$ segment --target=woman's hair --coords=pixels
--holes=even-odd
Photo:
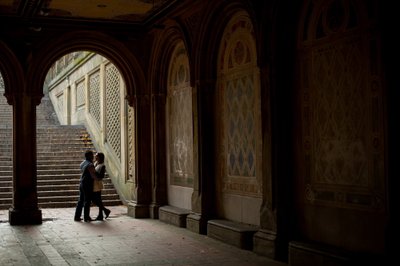
[[[100,152],[98,152],[97,155],[100,161],[103,162],[104,162],[104,157],[105,159],[104,153]]]

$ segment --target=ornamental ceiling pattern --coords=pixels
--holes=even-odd
[[[138,21],[146,18],[157,12],[166,5],[174,1],[168,0],[115,0],[111,1],[91,0],[81,1],[83,0],[30,0],[26,1],[20,0],[0,0],[0,15],[4,15],[28,18],[64,18],[85,19],[108,20]]]

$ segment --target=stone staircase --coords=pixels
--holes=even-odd
[[[79,196],[79,183],[80,173],[79,166],[84,158],[84,152],[89,149],[95,151],[92,141],[84,126],[66,126],[60,125],[54,111],[53,107],[49,98],[45,96],[42,100],[41,104],[37,107],[37,182],[38,200],[39,208],[52,208],[75,207]],[[0,94],[0,205],[0,209],[7,209],[11,207],[12,201],[12,106],[8,105],[4,96]],[[110,179],[106,177],[104,180],[104,189],[102,192],[102,196],[105,206],[110,206],[121,205],[122,203]]]

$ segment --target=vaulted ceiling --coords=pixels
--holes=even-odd
[[[149,19],[172,2],[171,0],[0,0],[0,16],[4,16],[18,18],[23,18],[29,20],[42,19],[47,18],[67,20],[81,20],[92,21],[90,20],[137,22],[143,22]]]
[[[74,29],[82,30],[94,28],[116,33],[121,32],[142,32],[146,27],[151,26],[178,2],[178,0],[0,0],[0,34],[12,40],[15,37],[28,36],[33,37],[61,30],[66,31]]]

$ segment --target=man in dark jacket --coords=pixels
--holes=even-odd
[[[85,152],[85,160],[80,164],[80,168],[82,173],[80,180],[80,184],[79,188],[80,194],[77,204],[74,219],[76,221],[80,221],[82,220],[81,216],[83,208],[84,212],[84,222],[88,222],[92,221],[90,214],[90,207],[92,199],[93,189],[93,184],[95,177],[96,179],[96,174],[95,169],[93,163],[94,155],[93,151],[89,150]]]

